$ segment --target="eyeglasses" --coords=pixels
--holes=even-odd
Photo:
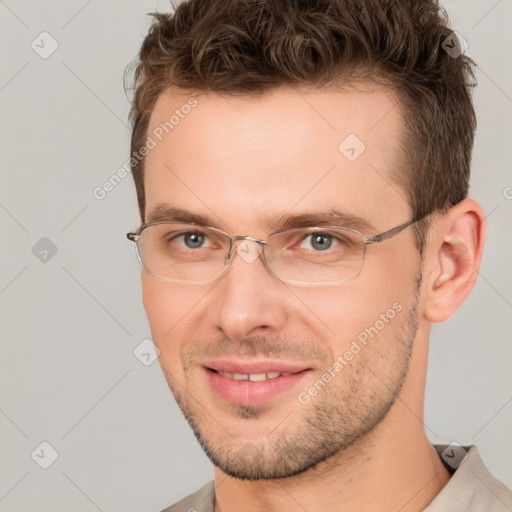
[[[291,284],[306,285],[336,284],[350,280],[359,275],[362,269],[367,245],[381,242],[394,236],[421,219],[417,219],[402,224],[382,233],[366,238],[359,232],[353,229],[334,226],[328,226],[286,229],[271,234],[266,241],[247,236],[232,236],[217,228],[191,223],[172,222],[143,224],[136,233],[126,233],[127,238],[135,243],[138,259],[147,271],[158,278],[176,282],[201,284],[215,281],[227,272],[233,259],[235,244],[237,254],[250,264],[261,256],[265,266],[277,279]]]

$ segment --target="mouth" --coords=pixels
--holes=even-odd
[[[222,371],[218,371],[219,374],[229,379],[235,380],[239,381],[248,380],[252,382],[259,382],[284,376],[291,375],[291,372],[277,372],[257,373],[245,374],[226,372]]]
[[[250,363],[227,361],[213,361],[204,365],[203,369],[210,388],[217,397],[231,403],[248,406],[265,404],[278,397],[286,395],[302,381],[304,377],[313,370],[307,367],[275,361],[265,361]]]

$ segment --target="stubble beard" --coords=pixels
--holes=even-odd
[[[244,440],[244,432],[229,433],[229,425],[219,426],[214,418],[180,385],[176,385],[172,375],[163,369],[170,388],[178,404],[201,446],[213,464],[232,477],[243,480],[261,480],[291,477],[312,469],[343,451],[370,432],[381,422],[397,399],[407,375],[414,340],[418,327],[419,276],[412,304],[402,310],[378,336],[367,344],[318,394],[308,405],[302,405],[297,401],[297,408],[289,417],[294,420],[301,414],[299,423],[290,429],[286,430],[286,418],[281,418],[282,424],[272,434],[258,440],[248,438]],[[250,406],[231,404],[231,408],[236,418],[247,421],[249,432],[253,423],[264,417],[268,409],[266,406]],[[382,368],[383,361],[385,371],[378,373],[375,369]]]

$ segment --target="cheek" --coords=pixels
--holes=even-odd
[[[409,303],[415,282],[413,269],[397,268],[395,264],[390,263],[385,272],[367,272],[351,281],[332,287],[302,289],[298,287],[293,291],[300,299],[303,304],[304,313],[310,320],[310,325],[315,324],[317,328],[317,335],[332,340],[332,350],[338,352],[355,337],[366,328],[374,325],[387,311],[396,309]]]
[[[189,286],[166,282],[149,275],[143,275],[142,284],[143,303],[150,327],[153,341],[160,351],[160,357],[161,363],[170,363],[175,365],[181,361],[180,353],[181,345],[184,341],[193,337],[194,331],[198,324],[195,315],[199,314],[201,300],[207,291]]]

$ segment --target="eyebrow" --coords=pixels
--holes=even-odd
[[[293,228],[322,226],[338,226],[357,230],[363,232],[376,232],[375,227],[367,220],[363,218],[341,210],[337,208],[331,208],[318,211],[288,214],[287,213],[280,216],[274,215],[269,223],[268,223],[273,231],[279,231]]]
[[[376,229],[368,220],[336,208],[327,208],[322,210],[309,212],[274,214],[270,216],[259,215],[259,220],[272,232],[295,228],[321,226],[338,226],[357,230],[363,233],[375,233]],[[218,222],[219,218],[171,206],[167,204],[161,203],[156,206],[147,216],[146,224],[164,222],[176,222],[191,223],[225,229],[225,222]]]
[[[173,207],[169,205],[161,203],[159,204],[147,215],[146,224],[162,222],[170,222],[174,221],[188,223],[192,223],[215,227],[210,216],[178,208]]]

